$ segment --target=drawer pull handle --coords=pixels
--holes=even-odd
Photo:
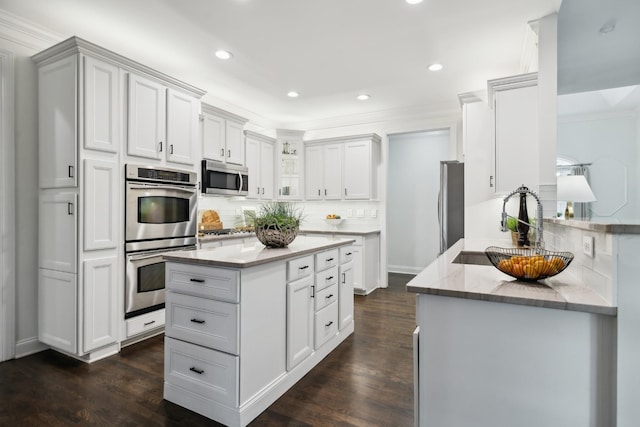
[[[205,322],[205,320],[203,320],[194,318],[190,320],[192,321],[191,322],[200,324],[204,324]]]
[[[192,282],[203,283],[206,281],[203,279],[191,278],[190,281]]]
[[[204,370],[195,368],[196,367],[191,367],[190,370],[191,371],[196,373],[200,375],[204,373]]]
[[[299,269],[300,270],[304,270],[310,267],[307,265],[304,266],[300,266]]]
[[[351,256],[352,254],[352,252],[348,252],[347,254],[346,252],[346,256]]]
[[[326,262],[330,262],[334,260],[334,258],[330,258],[326,259]]]
[[[328,295],[324,298],[329,299],[333,297],[333,294],[330,294]]]
[[[327,281],[331,280],[335,277],[332,276],[330,276],[324,279]]]
[[[311,298],[315,298],[315,286],[313,285],[311,285]]]
[[[333,321],[331,321],[327,323],[326,322],[325,327],[328,327],[332,325],[333,323]]]
[[[148,326],[153,324],[157,321],[153,320],[152,321],[144,323],[144,326]]]
[[[342,283],[345,284],[346,284],[346,273],[342,273]]]

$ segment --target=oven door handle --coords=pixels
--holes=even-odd
[[[162,253],[170,252],[168,251],[164,250],[161,252],[155,252],[152,254],[148,255],[130,256],[129,261],[140,261],[158,257],[162,257]]]
[[[195,193],[196,190],[195,187],[187,187],[169,186],[165,185],[143,184],[137,184],[135,185],[130,185],[128,188],[138,190],[143,190],[151,188],[155,188],[179,191],[184,192],[191,193]]]

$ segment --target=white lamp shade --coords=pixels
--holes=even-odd
[[[567,176],[561,176],[557,177],[557,200],[561,201],[582,202],[591,202],[596,201],[595,196],[586,180],[585,176],[579,175],[571,175]]]

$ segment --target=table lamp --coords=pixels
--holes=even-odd
[[[570,219],[574,217],[573,202],[591,202],[596,201],[595,196],[586,180],[585,176],[581,175],[570,175],[566,176],[557,176],[557,200],[568,202],[565,211],[565,219]]]

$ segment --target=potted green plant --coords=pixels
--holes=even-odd
[[[263,203],[256,212],[249,215],[250,219],[253,223],[256,235],[259,241],[268,247],[275,248],[280,248],[285,247],[295,239],[303,216],[301,210],[294,203],[275,201]]]
[[[507,217],[507,228],[511,233],[512,241],[514,245],[517,245],[518,237],[518,222],[517,218],[513,217]],[[535,219],[530,219],[529,222],[530,227],[529,232],[529,239],[534,241],[535,235],[534,231],[535,225]]]

